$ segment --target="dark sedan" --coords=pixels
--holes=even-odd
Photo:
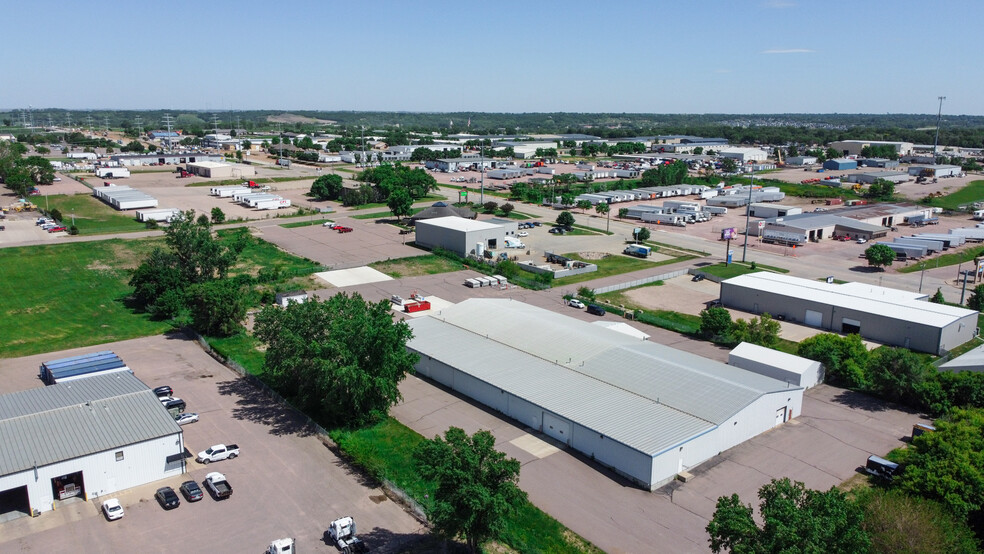
[[[181,492],[188,502],[195,502],[201,500],[203,497],[203,493],[201,489],[195,481],[185,481],[180,487]]]
[[[157,490],[155,496],[158,501],[165,510],[168,510],[176,508],[180,505],[180,500],[178,496],[171,487],[164,487]]]

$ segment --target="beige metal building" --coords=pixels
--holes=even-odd
[[[909,142],[880,141],[864,140],[845,140],[843,141],[835,141],[830,143],[830,147],[842,153],[846,156],[861,156],[862,149],[867,146],[882,146],[886,145],[893,146],[899,156],[909,155],[913,152],[914,144]]]
[[[252,177],[256,175],[256,171],[252,166],[240,164],[232,164],[209,161],[205,161],[186,164],[186,171],[201,177],[218,179],[241,178]]]

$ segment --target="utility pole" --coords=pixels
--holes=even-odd
[[[754,171],[752,171],[749,187],[748,202],[746,206],[746,219],[745,236],[743,248],[742,263],[746,263],[746,257],[749,233],[750,211],[750,207],[752,199],[752,192],[754,180]]]
[[[480,150],[481,154],[480,161],[481,169],[480,167],[481,174],[480,197],[480,205],[484,205],[484,178],[485,174],[484,155],[484,139],[480,139]]]
[[[936,164],[936,159],[938,143],[940,126],[941,122],[942,104],[946,97],[944,96],[939,96],[939,107],[937,123],[933,149],[933,164]]]
[[[167,148],[166,151],[169,152],[171,151],[171,140],[172,124],[173,122],[170,113],[165,113],[164,117],[164,121],[167,131],[167,135],[165,138]]]

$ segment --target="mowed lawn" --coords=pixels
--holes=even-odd
[[[83,242],[58,245],[0,249],[0,282],[4,291],[0,298],[0,357],[15,357],[158,334],[169,329],[168,323],[152,320],[144,314],[135,314],[124,302],[130,293],[128,269],[134,268],[154,246],[163,242],[159,239],[133,241],[117,240]]]
[[[90,195],[57,195],[49,196],[47,200],[49,210],[58,209],[62,215],[62,223],[66,226],[71,226],[74,212],[74,220],[80,235],[92,235],[112,233],[143,231],[147,230],[146,224],[137,221],[133,212],[121,212],[114,209]],[[35,202],[42,208],[45,204],[45,199],[39,199]]]

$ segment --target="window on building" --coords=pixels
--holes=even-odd
[[[115,453],[115,457],[116,461],[123,461],[124,459],[124,453],[123,451],[119,451]]]

